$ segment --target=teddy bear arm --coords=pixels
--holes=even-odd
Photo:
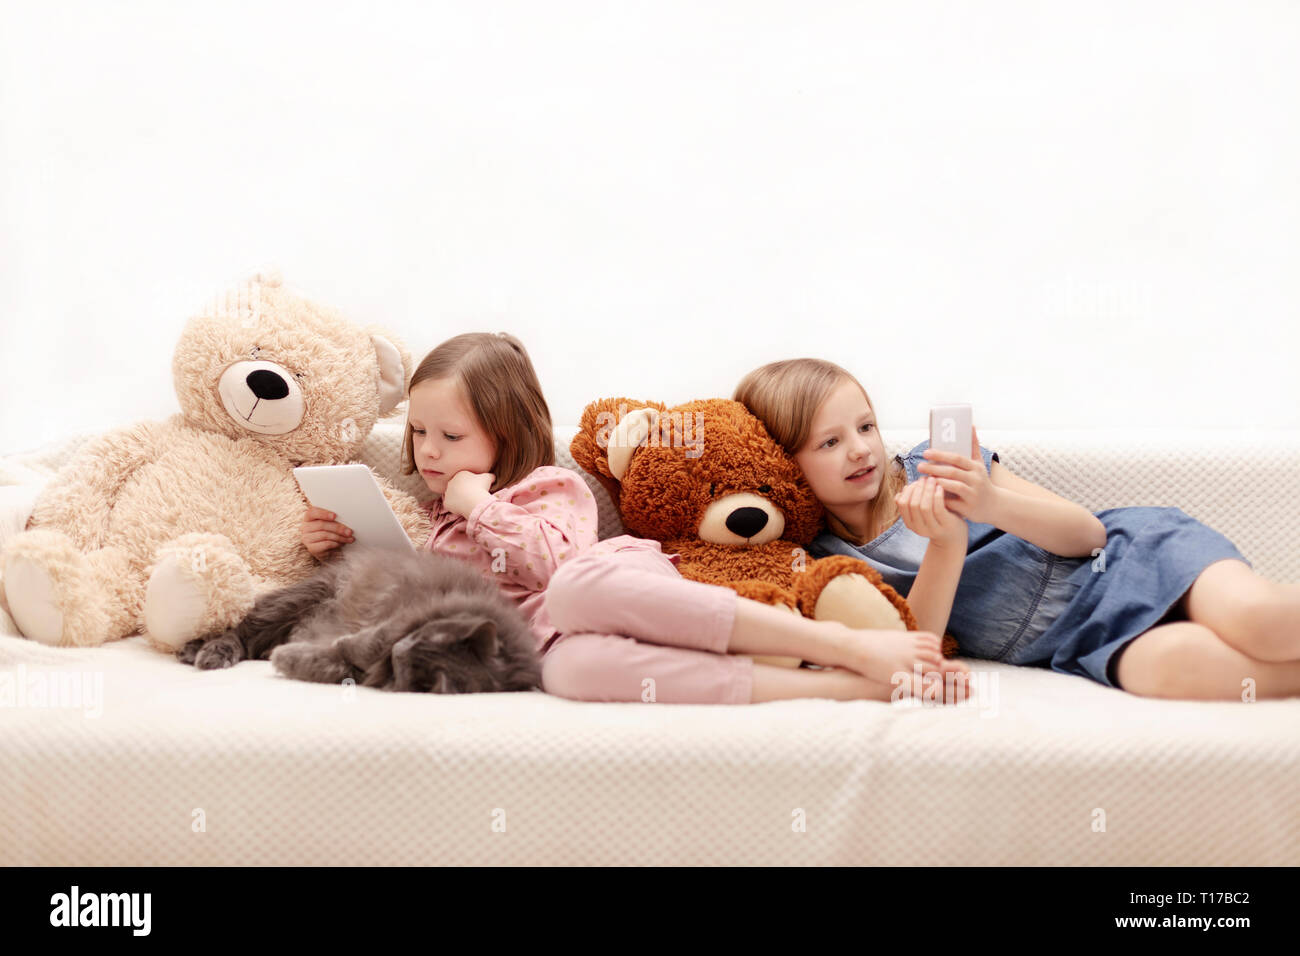
[[[33,508],[30,527],[50,527],[67,533],[81,549],[89,550],[101,547],[107,536],[112,509],[123,487],[137,469],[158,457],[164,446],[169,424],[157,422],[145,422],[108,432],[87,442],[45,485]]]
[[[787,588],[783,588],[770,582],[753,579],[733,582],[727,582],[727,586],[736,592],[739,596],[748,598],[764,604],[786,607],[798,611],[795,594]]]
[[[856,628],[917,629],[915,617],[905,598],[883,580],[881,575],[866,562],[846,556],[831,556],[808,562],[795,578],[794,585],[800,607],[805,615],[819,619],[832,619]]]

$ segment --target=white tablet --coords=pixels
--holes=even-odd
[[[417,550],[388,503],[378,483],[367,466],[359,464],[324,466],[300,466],[293,469],[295,477],[311,505],[334,513],[337,521],[349,527],[354,532],[354,542],[363,545],[409,551]]]

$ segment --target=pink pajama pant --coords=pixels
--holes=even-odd
[[[561,565],[547,584],[545,605],[551,624],[562,632],[549,642],[542,659],[542,687],[548,693],[577,700],[685,703],[750,703],[753,659],[725,653],[734,619],[736,596],[730,589],[683,579],[672,560],[658,549],[644,546],[619,547],[616,539],[608,539]]]

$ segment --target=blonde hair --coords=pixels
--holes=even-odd
[[[856,384],[874,412],[875,408],[862,384],[849,372],[833,362],[812,358],[797,358],[770,363],[748,373],[737,386],[733,397],[763,422],[772,438],[792,456],[800,452],[808,439],[816,412],[834,389],[846,380]],[[906,484],[906,472],[890,467],[883,474],[879,491],[867,507],[867,533],[889,526],[899,515],[894,497]],[[858,538],[828,511],[826,515],[827,525],[833,533],[856,544],[864,544],[872,538]],[[880,427],[878,414],[875,422]]]
[[[481,427],[489,434],[496,450],[496,459],[491,469],[495,477],[492,491],[515,484],[537,467],[554,465],[554,433],[550,413],[531,362],[520,340],[505,332],[499,333],[464,333],[445,341],[426,355],[413,373],[407,394],[419,383],[431,380],[454,379]],[[413,433],[408,413],[403,447],[402,474],[414,474]]]

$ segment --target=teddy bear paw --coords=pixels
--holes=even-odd
[[[899,611],[889,598],[866,577],[860,574],[844,574],[829,580],[817,598],[813,617],[818,620],[834,620],[853,628],[876,629],[907,629],[907,625],[900,619]]]
[[[178,651],[189,641],[234,627],[253,603],[251,574],[228,539],[221,535],[194,533],[181,536],[160,549],[148,580],[144,606],[144,635],[155,647],[170,653]]]
[[[156,566],[149,579],[144,614],[145,627],[148,637],[154,642],[174,651],[198,635],[199,622],[204,618],[207,607],[207,596],[201,580],[194,571],[185,567],[183,560],[173,555],[162,559]]]
[[[49,573],[34,561],[21,556],[10,556],[4,565],[4,582],[5,598],[10,614],[19,630],[25,637],[43,644],[57,646],[63,643],[64,615],[57,601],[55,584]]]
[[[16,627],[26,638],[52,646],[96,646],[109,639],[111,626],[100,583],[86,558],[64,534],[46,529],[25,531],[11,540],[3,555],[3,585],[5,602]]]

